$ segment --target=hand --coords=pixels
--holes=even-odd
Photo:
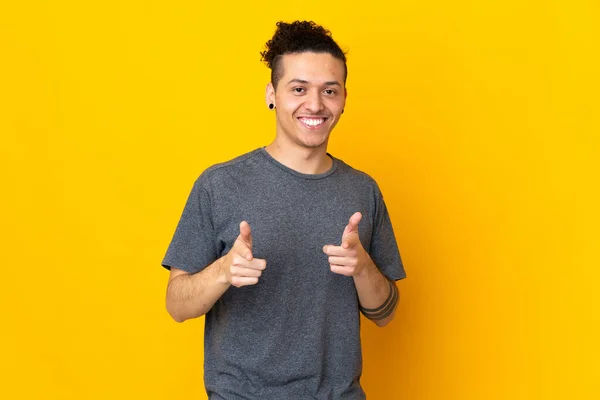
[[[361,212],[357,212],[351,216],[348,224],[345,228],[342,237],[342,246],[328,245],[323,246],[323,252],[329,256],[328,260],[330,264],[330,268],[332,272],[347,276],[357,276],[364,272],[366,268],[372,261],[370,257],[363,247],[359,239],[358,226],[362,218]]]
[[[254,258],[252,252],[252,238],[250,225],[245,221],[240,222],[240,233],[231,249],[223,259],[221,268],[226,282],[236,287],[256,284],[263,271],[266,267],[266,260],[262,259]]]

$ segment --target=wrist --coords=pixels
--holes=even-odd
[[[374,270],[377,270],[377,268],[369,256],[367,260],[364,265],[360,271],[356,276],[358,278],[365,278],[372,274]]]
[[[227,255],[220,258],[216,261],[217,277],[216,279],[217,283],[224,284],[229,284],[229,281],[227,276],[226,267],[227,261],[226,263]]]

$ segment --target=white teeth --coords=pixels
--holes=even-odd
[[[324,119],[310,119],[302,118],[301,121],[308,125],[313,126],[317,126],[321,124],[326,120]]]

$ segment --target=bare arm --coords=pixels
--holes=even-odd
[[[177,268],[171,268],[166,297],[166,309],[176,322],[182,322],[188,319],[199,317],[207,313],[228,288],[232,285],[238,287],[256,284],[266,266],[266,261],[263,259],[253,258],[251,229],[247,222],[243,221],[240,225],[240,233],[228,254],[220,258],[199,272],[192,274]]]
[[[394,317],[399,295],[395,283],[391,282],[383,275],[362,246],[358,233],[358,225],[363,215],[357,212],[351,218],[343,233],[341,246],[327,245],[322,249],[329,257],[330,268],[332,272],[353,277],[359,300],[361,312],[378,326],[382,327],[388,324]]]
[[[372,261],[363,268],[362,272],[353,277],[360,304],[360,310],[367,318],[371,320],[380,327],[387,325],[394,317],[397,304],[398,304],[399,294],[395,283],[390,281],[384,276]]]
[[[176,322],[182,322],[188,319],[199,317],[205,314],[211,309],[214,304],[230,286],[222,270],[223,257],[217,260],[200,272],[193,274],[187,272],[176,268],[171,268],[166,297],[166,309]]]

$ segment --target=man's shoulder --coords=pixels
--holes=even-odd
[[[346,162],[338,158],[339,166],[339,172],[351,180],[354,184],[363,185],[371,187],[378,188],[378,185],[374,177],[373,177],[368,173],[364,171],[354,167],[350,165]]]
[[[217,174],[224,169],[242,169],[244,168],[243,164],[260,154],[260,148],[258,148],[253,150],[235,157],[231,159],[221,162],[214,164],[203,171],[202,174],[207,175],[212,175]]]
[[[197,183],[202,184],[208,184],[215,180],[222,179],[227,176],[244,174],[243,173],[249,169],[245,164],[254,159],[260,154],[260,148],[258,148],[228,160],[214,164],[202,171],[197,179]]]

